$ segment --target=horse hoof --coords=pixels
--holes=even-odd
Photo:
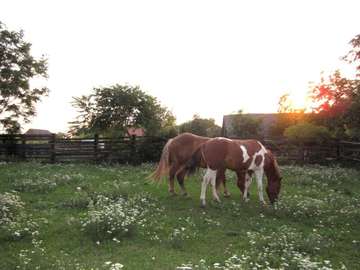
[[[177,194],[176,192],[175,192],[169,192],[169,195],[173,197],[178,195]]]
[[[205,200],[201,200],[200,205],[201,208],[205,208],[206,207],[206,203]]]
[[[184,197],[189,197],[188,193],[186,192],[181,195]]]
[[[229,193],[224,193],[224,197],[226,198],[230,198],[231,196],[231,194]]]

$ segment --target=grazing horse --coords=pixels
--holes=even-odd
[[[171,194],[175,194],[174,185],[174,178],[176,177],[179,184],[181,188],[183,195],[188,195],[184,183],[184,178],[186,174],[185,167],[186,164],[190,159],[194,153],[203,143],[207,142],[211,138],[199,136],[189,133],[183,133],[169,140],[164,147],[162,153],[159,163],[154,173],[150,177],[154,179],[154,181],[159,181],[165,176],[169,176],[169,191]],[[221,183],[222,182],[224,186],[224,195],[229,197],[229,193],[226,188],[225,183],[225,169],[223,170],[217,170],[217,182]]]
[[[281,185],[281,178],[279,168],[275,158],[270,151],[265,148],[259,141],[253,140],[232,140],[225,138],[215,138],[207,141],[200,146],[190,159],[185,168],[186,173],[191,173],[198,167],[208,168],[203,178],[200,200],[203,208],[206,203],[205,197],[207,185],[211,182],[213,196],[215,200],[220,201],[216,189],[216,176],[218,171],[223,171],[227,169],[235,171],[237,175],[237,184],[243,195],[245,201],[248,197],[248,191],[251,181],[252,174],[255,174],[258,188],[259,198],[261,202],[265,204],[263,195],[262,178],[265,171],[268,181],[268,185],[266,189],[270,202],[273,203],[277,200]]]

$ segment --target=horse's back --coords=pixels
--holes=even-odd
[[[189,133],[183,133],[179,135],[172,139],[172,142],[169,148],[170,148],[170,152],[171,158],[172,160],[180,165],[188,161],[199,146],[211,138],[204,137]]]
[[[211,139],[202,145],[204,157],[206,161],[210,168],[215,169],[224,168],[235,169],[237,164],[238,164],[238,160],[242,158],[242,154],[241,149],[234,141],[226,138],[221,137],[217,138]]]

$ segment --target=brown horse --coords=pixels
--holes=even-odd
[[[183,133],[169,140],[164,147],[162,153],[159,163],[155,171],[151,176],[155,181],[159,181],[165,176],[169,176],[169,191],[171,194],[175,194],[174,185],[174,178],[176,177],[179,184],[181,188],[183,196],[187,194],[187,192],[184,183],[184,178],[186,174],[185,167],[186,164],[190,159],[194,153],[203,143],[207,142],[211,138],[199,136],[189,133]],[[217,170],[217,182],[221,183],[222,182],[224,186],[224,195],[229,197],[229,193],[226,188],[225,183],[225,169],[223,170]]]
[[[211,183],[214,199],[220,201],[217,193],[216,184],[216,176],[218,171],[224,171],[228,169],[235,171],[237,175],[237,184],[242,193],[245,200],[248,198],[248,189],[250,185],[252,174],[255,174],[257,182],[260,201],[265,204],[263,196],[262,179],[264,171],[268,180],[267,192],[270,202],[273,203],[277,200],[281,185],[281,178],[279,168],[275,159],[271,152],[264,147],[259,141],[253,140],[232,140],[225,138],[215,138],[207,141],[201,145],[199,147],[185,167],[186,173],[192,172],[198,167],[208,168],[203,179],[200,200],[201,198],[201,207],[206,205],[205,197],[207,185]]]

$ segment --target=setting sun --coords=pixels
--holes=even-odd
[[[289,100],[291,105],[290,105],[293,111],[299,111],[310,112],[313,104],[309,95],[305,93],[300,91],[296,92],[295,91],[289,93]]]

